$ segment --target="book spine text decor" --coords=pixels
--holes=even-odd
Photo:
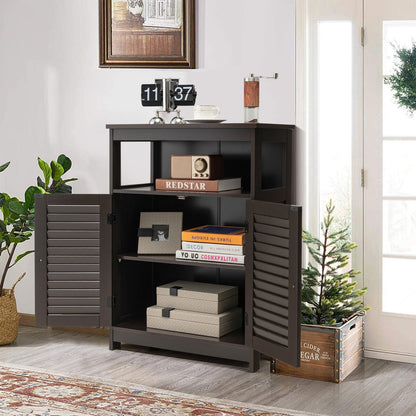
[[[167,179],[157,178],[155,181],[155,190],[174,191],[183,191],[206,192],[218,192],[239,189],[241,188],[241,178],[235,178],[215,180],[189,179]]]
[[[182,240],[184,241],[197,242],[201,242],[219,244],[242,245],[244,242],[244,235],[231,235],[203,233],[195,233],[191,231],[182,231]]]
[[[205,225],[203,226],[197,227],[182,231],[182,241],[209,243],[220,244],[243,245],[245,241],[245,237],[246,231],[244,227],[225,226],[213,225]]]
[[[244,260],[245,256],[243,255],[214,254],[213,253],[178,250],[176,252],[176,259],[186,260],[203,261],[212,262],[216,262],[234,264],[244,264]]]
[[[182,249],[188,251],[193,251],[213,253],[219,254],[240,255],[244,255],[244,246],[238,245],[217,244],[203,243],[198,243],[183,241],[182,244]]]

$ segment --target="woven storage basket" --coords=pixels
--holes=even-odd
[[[16,302],[13,290],[9,289],[3,289],[2,294],[0,297],[0,345],[10,344],[10,343],[14,342],[17,337],[18,333],[19,315],[17,311]]]

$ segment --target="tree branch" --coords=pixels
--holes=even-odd
[[[13,256],[17,246],[17,243],[14,243],[6,263],[4,269],[0,283],[0,297],[4,286],[5,280],[7,273],[8,269],[10,268],[10,264],[12,260]]]
[[[11,251],[10,252],[8,247],[7,249],[9,256],[5,265],[0,283],[0,296],[1,296],[5,281],[7,273],[11,266],[10,264],[12,260],[18,243],[16,242],[14,243],[13,243]],[[29,214],[29,209],[26,214],[26,217],[22,223],[21,227],[19,231],[16,236],[18,237],[22,234],[27,222],[27,217]]]
[[[319,302],[318,310],[317,315],[317,324],[319,325],[321,322],[321,312],[320,312],[322,304],[323,289],[325,281],[325,263],[327,255],[326,250],[327,252],[327,243],[329,226],[325,228],[324,236],[323,251],[322,255],[321,272],[321,281],[320,285]]]

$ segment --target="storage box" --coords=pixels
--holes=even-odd
[[[342,381],[361,363],[363,355],[363,335],[364,315],[360,315],[354,317],[341,326],[301,325],[301,367],[294,367],[277,360],[271,360],[271,372],[280,374],[325,381],[330,381],[338,383]]]
[[[216,314],[221,313],[238,305],[238,288],[235,286],[221,285],[198,282],[186,281],[175,281],[175,282],[163,285],[156,288],[158,306],[178,308],[176,309]]]
[[[191,311],[187,311],[171,308],[164,308],[156,305],[147,308],[147,327],[191,334],[215,337],[220,337],[241,327],[242,325],[242,312],[241,308],[234,308],[228,311],[218,314],[204,313]]]

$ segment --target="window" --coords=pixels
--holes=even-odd
[[[144,0],[145,11],[144,13],[145,21],[144,26],[150,26],[172,28],[180,28],[182,20],[182,0]]]

